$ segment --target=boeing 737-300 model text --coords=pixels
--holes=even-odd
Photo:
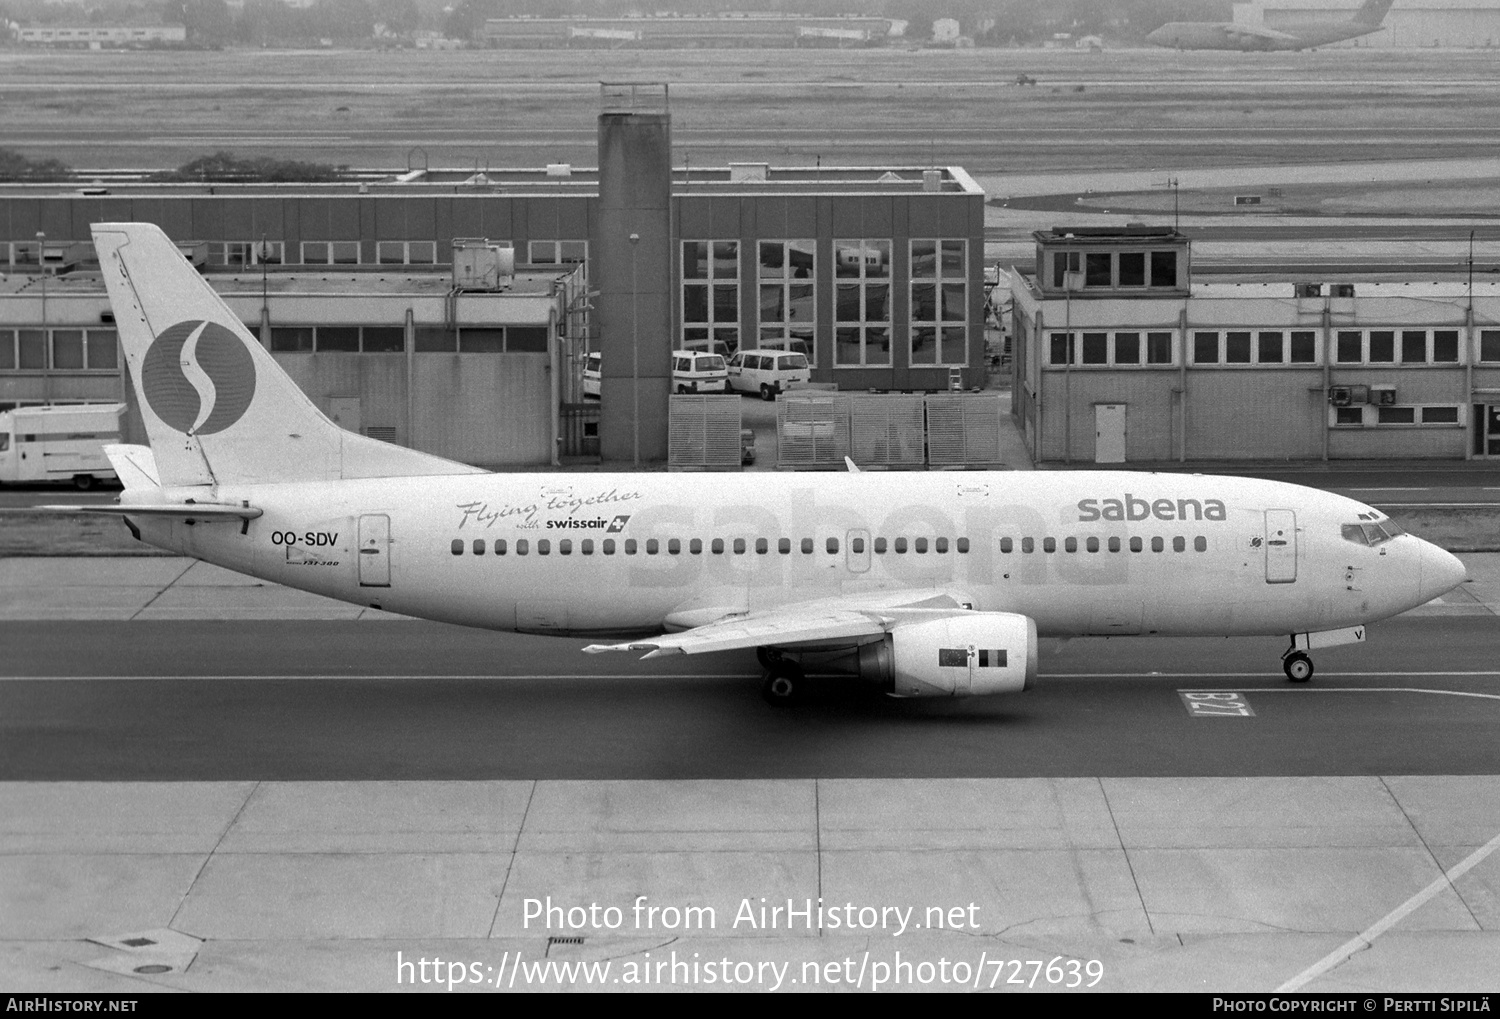
[[[1278,26],[1247,22],[1171,22],[1150,33],[1146,40],[1158,46],[1180,49],[1263,51],[1303,50],[1368,35],[1380,30],[1394,0],[1366,0],[1347,19],[1307,21]]]
[[[1311,649],[1365,640],[1365,625],[1430,601],[1466,579],[1456,557],[1402,530],[1378,510],[1341,496],[1284,483],[1229,477],[1111,472],[713,474],[494,474],[342,430],[319,411],[154,224],[96,224],[94,239],[150,446],[113,445],[107,451],[125,487],[117,506],[84,509],[119,514],[137,537],[153,545],[295,588],[398,613],[489,629],[624,640],[584,649],[668,655],[755,648],[766,671],[767,697],[791,700],[807,667],[847,671],[899,697],[987,694],[1026,689],[1037,675],[1038,637],[1081,635],[1288,635],[1285,674],[1297,682],[1312,676]]]

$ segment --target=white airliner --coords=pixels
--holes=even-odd
[[[1224,22],[1173,22],[1164,25],[1147,35],[1147,41],[1154,45],[1182,49],[1265,51],[1299,51],[1372,34],[1380,30],[1394,0],[1364,0],[1360,7],[1344,18],[1305,20],[1279,27],[1238,21]]]
[[[494,630],[626,638],[585,651],[648,651],[647,657],[755,647],[766,670],[765,694],[775,702],[794,698],[809,667],[852,673],[899,697],[956,696],[1025,690],[1037,675],[1038,637],[1081,635],[1290,635],[1284,670],[1294,682],[1312,677],[1311,649],[1364,640],[1366,624],[1423,604],[1467,579],[1456,557],[1402,530],[1376,509],[1340,496],[1289,484],[1240,478],[1127,472],[691,474],[494,474],[344,431],[320,413],[154,224],[95,225],[94,240],[151,447],[114,445],[108,451],[125,488],[117,506],[84,509],[120,514],[135,535],[151,544],[277,583],[384,610]]]

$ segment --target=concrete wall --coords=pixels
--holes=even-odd
[[[671,140],[669,113],[605,112],[599,116],[598,135],[600,183],[596,228],[591,237],[591,277],[600,292],[594,303],[598,348],[602,353],[600,439],[604,461],[664,461],[667,456],[670,353],[673,348],[672,307]]]

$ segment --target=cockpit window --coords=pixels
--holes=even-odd
[[[1341,534],[1344,539],[1353,543],[1372,547],[1377,546],[1405,532],[1395,521],[1386,520],[1379,523],[1369,523],[1345,524],[1341,526]]]

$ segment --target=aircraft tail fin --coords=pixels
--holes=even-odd
[[[1393,0],[1365,0],[1354,14],[1353,22],[1363,25],[1380,26],[1393,4]]]
[[[346,431],[328,419],[285,372],[157,225],[146,223],[100,223],[91,228],[126,361],[150,441],[156,477],[166,487],[478,473],[482,470]]]

